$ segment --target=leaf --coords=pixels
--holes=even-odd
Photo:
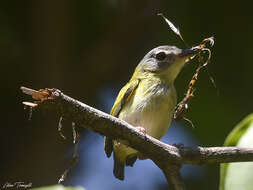
[[[49,99],[50,95],[50,91],[47,89],[42,89],[38,91],[35,91],[32,95],[32,97],[33,99],[42,101],[48,99]]]
[[[158,13],[157,15],[163,17],[163,18],[169,26],[172,31],[181,38],[182,41],[184,42],[184,41],[179,30],[179,28],[176,28],[174,24],[165,17],[162,13]]]
[[[240,189],[247,190],[252,190],[253,184],[253,162],[240,162],[238,163],[233,163],[221,164],[220,175],[220,190],[236,190]],[[253,145],[253,114],[250,114],[233,129],[226,139],[224,144],[225,146],[252,147]]]
[[[50,186],[42,187],[29,189],[32,190],[85,190],[84,188],[79,186],[80,187],[76,186],[78,187],[66,187],[62,185],[52,185],[54,186]]]

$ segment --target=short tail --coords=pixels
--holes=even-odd
[[[108,158],[110,157],[113,151],[113,143],[111,138],[109,137],[105,137],[104,144],[104,149],[106,154]]]
[[[120,161],[120,160],[115,157],[115,152],[114,154],[114,164],[113,173],[115,177],[121,180],[124,180],[124,172],[125,164]]]

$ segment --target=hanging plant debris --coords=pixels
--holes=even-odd
[[[175,109],[174,115],[173,118],[175,120],[184,120],[188,121],[194,128],[194,126],[191,120],[187,119],[184,115],[188,108],[188,105],[190,101],[194,96],[194,92],[195,90],[194,86],[197,80],[198,80],[198,76],[201,70],[205,68],[207,68],[208,63],[210,62],[211,56],[211,50],[207,47],[208,45],[212,47],[214,44],[214,37],[211,37],[204,39],[200,44],[194,47],[192,47],[197,49],[199,53],[191,58],[192,59],[197,56],[199,64],[189,83],[187,91],[185,97],[181,100],[183,101],[179,102]],[[176,35],[180,37],[181,40],[185,43],[181,34],[179,31],[179,29],[175,27],[173,23],[166,18],[162,13],[157,14],[163,17],[163,18],[169,26],[169,27]],[[208,72],[211,81],[215,88],[216,88],[216,86],[213,77],[212,78]],[[204,53],[208,53],[206,61],[204,58]]]

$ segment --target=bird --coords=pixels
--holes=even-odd
[[[177,94],[174,86],[174,82],[186,62],[190,60],[199,52],[198,48],[194,47],[186,49],[180,49],[175,46],[163,45],[153,49],[147,53],[137,66],[130,80],[120,91],[111,110],[110,114],[129,123],[130,124],[140,131],[153,137],[159,139],[167,132],[172,120],[175,107],[177,103]],[[116,178],[120,180],[124,180],[124,170],[125,166],[133,166],[138,157],[140,159],[145,159],[145,155],[130,147],[126,140],[118,139],[113,139],[109,137],[105,137],[104,149],[107,156],[110,157],[113,151],[114,166],[113,173]]]

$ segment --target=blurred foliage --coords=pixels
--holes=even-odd
[[[84,188],[80,187],[65,187],[62,185],[55,185],[53,186],[43,187],[35,188],[30,189],[32,190],[86,190]]]
[[[0,2],[0,44],[1,120],[0,146],[2,152],[0,182],[12,181],[31,181],[35,187],[55,184],[68,164],[66,153],[71,144],[71,124],[66,122],[63,129],[68,141],[63,141],[57,132],[58,118],[52,114],[34,112],[32,121],[27,121],[27,112],[24,112],[21,102],[27,98],[19,90],[20,85],[35,88],[55,87],[62,90],[69,95],[92,106],[108,111],[99,99],[114,99],[119,90],[129,79],[136,65],[148,51],[157,46],[167,44],[185,48],[186,46],[175,36],[157,13],[161,12],[175,24],[179,27],[184,40],[190,45],[198,44],[204,38],[214,35],[216,42],[213,50],[211,62],[208,66],[210,72],[216,81],[217,89],[214,89],[206,72],[201,72],[196,87],[195,96],[189,106],[189,111],[185,116],[193,121],[195,128],[192,133],[201,146],[220,146],[233,126],[245,116],[252,112],[253,103],[252,99],[253,95],[252,80],[253,82],[252,46],[253,42],[252,1],[243,0],[239,2],[226,0],[203,1],[199,0],[194,1],[142,0],[137,1],[129,0],[95,0],[91,1],[75,0],[71,1],[63,0],[51,1],[13,0]],[[219,167],[213,165],[208,167],[208,175],[203,179],[186,181],[188,189],[218,189],[218,175]],[[187,86],[196,66],[196,61],[191,61],[180,74],[176,82],[179,100],[183,97]],[[81,138],[86,139],[85,130]],[[161,188],[167,185],[161,183]]]
[[[245,163],[235,163],[221,164],[220,175],[220,190],[239,190],[237,189],[251,190],[253,186],[253,162],[249,162]],[[253,114],[252,114],[248,116],[235,127],[228,136],[225,141],[224,146],[231,146],[248,147],[252,147],[253,145]]]

